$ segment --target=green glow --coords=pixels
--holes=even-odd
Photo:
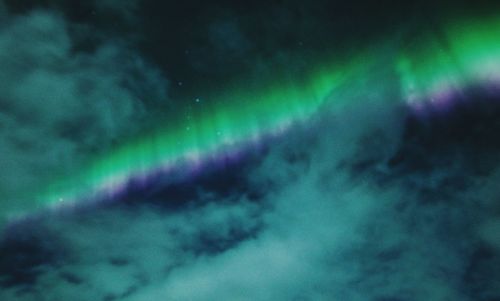
[[[441,37],[434,36],[430,33],[417,39],[417,46],[403,52],[397,63],[397,69],[400,74],[403,94],[408,101],[419,101],[423,98],[430,97],[450,89],[458,90],[470,84],[479,83],[486,83],[499,84],[500,76],[500,18],[490,18],[481,20],[471,19],[465,19],[458,23],[450,24],[444,27]]]
[[[146,175],[162,167],[168,167],[180,162],[188,161],[193,164],[209,157],[215,157],[228,148],[250,141],[258,142],[262,136],[283,131],[293,123],[303,121],[320,107],[331,92],[356,70],[355,64],[339,67],[340,63],[331,66],[320,68],[300,83],[284,80],[257,91],[242,89],[227,90],[215,97],[218,101],[210,101],[197,105],[198,109],[193,112],[193,118],[161,129],[137,140],[128,143],[114,152],[96,160],[80,175],[55,181],[43,195],[42,201],[46,204],[56,204],[61,201],[75,200],[83,196],[90,196],[95,193],[111,192],[131,177]],[[209,102],[216,105],[209,106]]]
[[[370,48],[370,54],[357,54],[347,63],[340,63],[334,59],[325,60],[301,80],[287,80],[286,76],[276,76],[276,81],[256,91],[246,88],[245,82],[228,89],[195,106],[191,119],[170,125],[124,145],[113,152],[94,161],[80,174],[53,182],[40,198],[41,204],[57,204],[60,200],[73,201],[82,197],[114,190],[131,177],[149,174],[155,170],[185,161],[197,162],[218,155],[234,145],[250,141],[258,141],[262,136],[283,131],[293,123],[304,121],[329,100],[328,106],[342,105],[347,99],[335,94],[336,88],[344,85],[348,87],[353,78],[367,76],[365,67],[375,60],[379,50]],[[403,97],[411,101],[421,99],[438,91],[452,87],[460,87],[474,80],[485,80],[500,75],[500,20],[468,20],[443,26],[447,45],[443,45],[441,40],[429,33],[420,37],[418,47],[400,51],[392,66],[399,75]]]

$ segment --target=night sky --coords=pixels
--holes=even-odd
[[[500,301],[500,11],[500,4],[466,1],[282,1],[24,0],[0,0],[0,301],[103,301],[210,300],[471,301]]]

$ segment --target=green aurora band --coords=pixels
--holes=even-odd
[[[375,62],[381,52],[376,49],[371,49],[365,53],[358,52],[347,62],[340,62],[335,59],[323,60],[321,66],[311,69],[309,75],[298,80],[289,80],[286,75],[278,76],[273,84],[258,91],[245,90],[245,83],[234,84],[217,95],[213,95],[196,110],[190,120],[169,125],[127,143],[112,152],[90,162],[84,171],[69,178],[57,179],[35,194],[36,201],[30,209],[59,208],[64,204],[72,204],[78,201],[91,199],[101,196],[112,195],[121,189],[132,179],[145,179],[158,172],[165,171],[175,166],[195,167],[203,162],[219,157],[246,145],[259,142],[264,137],[280,134],[298,123],[304,123],[324,106],[339,111],[348,101],[339,91],[342,86],[348,87],[350,81],[367,75],[367,66]],[[401,98],[410,104],[418,104],[428,100],[432,102],[448,92],[474,84],[500,85],[500,20],[496,18],[471,19],[459,18],[442,26],[439,37],[431,31],[413,38],[413,43],[400,47],[390,66],[398,76],[401,89]]]

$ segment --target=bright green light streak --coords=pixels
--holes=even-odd
[[[284,131],[293,123],[303,121],[313,114],[322,105],[334,88],[344,82],[346,77],[356,69],[355,64],[348,66],[333,65],[316,71],[300,84],[290,81],[283,81],[260,91],[249,91],[245,89],[235,89],[222,93],[214,107],[207,107],[209,102],[200,106],[196,118],[164,128],[127,144],[114,152],[96,160],[81,174],[74,177],[62,179],[51,184],[42,199],[47,204],[57,204],[61,201],[74,201],[81,197],[113,191],[132,177],[148,174],[163,167],[167,168],[182,162],[191,162],[192,164],[217,155],[242,143],[253,142],[258,143],[263,136]]]
[[[500,84],[500,18],[490,18],[481,20],[471,19],[465,19],[458,23],[450,24],[444,28],[442,38],[431,37],[432,33],[418,39],[418,46],[403,52],[397,63],[397,68],[400,74],[403,95],[410,102],[418,102],[450,89],[457,90],[478,83]]]
[[[42,204],[56,204],[60,201],[74,201],[84,197],[113,191],[132,177],[145,176],[156,170],[173,166],[182,162],[190,162],[195,163],[224,153],[225,150],[250,141],[259,141],[263,136],[286,130],[294,123],[306,120],[328,101],[328,106],[341,105],[348,100],[341,96],[335,94],[336,88],[348,84],[353,78],[367,76],[365,66],[376,59],[377,50],[371,48],[370,55],[364,54],[353,57],[350,63],[340,63],[334,60],[330,63],[325,63],[310,72],[309,76],[299,81],[290,80],[277,76],[274,84],[257,91],[246,89],[243,81],[237,88],[228,89],[209,101],[202,103],[192,119],[164,127],[148,135],[132,141],[113,152],[92,162],[80,174],[53,182],[40,198]],[[418,48],[402,51],[400,56],[394,60],[394,67],[399,74],[403,96],[410,101],[419,100],[440,90],[451,87],[460,87],[474,79],[482,80],[493,77],[500,78],[500,24],[499,20],[475,21],[467,20],[445,26],[444,33],[448,45],[442,45],[441,41],[430,35],[424,36]]]

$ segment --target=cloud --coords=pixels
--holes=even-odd
[[[272,208],[263,214],[264,227],[255,239],[247,240],[217,256],[197,258],[192,264],[175,269],[165,281],[123,300],[148,300],[162,298],[173,300],[329,300],[337,298],[344,300],[423,300],[435,295],[439,299],[464,300],[459,291],[461,274],[464,269],[467,250],[444,240],[432,232],[443,226],[441,218],[447,218],[446,209],[441,207],[419,208],[416,194],[406,195],[398,189],[380,189],[369,178],[352,179],[341,163],[346,159],[352,160],[353,148],[364,147],[359,144],[364,135],[389,131],[393,124],[380,116],[377,109],[364,106],[361,111],[350,111],[358,114],[347,117],[338,116],[336,121],[320,122],[316,143],[304,143],[302,134],[274,150],[257,172],[257,182],[272,182],[264,202]],[[368,127],[360,121],[369,116],[371,120]],[[408,210],[399,209],[408,202]],[[392,143],[398,143],[398,137],[393,137]],[[349,130],[342,126],[350,124]]]
[[[59,245],[64,264],[41,264],[35,268],[39,271],[37,283],[30,291],[18,294],[19,289],[15,286],[0,293],[5,300],[9,300],[8,296],[18,295],[16,300],[29,300],[35,296],[51,299],[97,300],[134,294],[153,283],[161,281],[176,267],[190,264],[196,258],[219,253],[214,244],[229,245],[239,242],[234,236],[242,236],[254,232],[259,226],[259,221],[256,217],[258,207],[244,199],[235,204],[229,204],[221,201],[217,204],[210,203],[181,214],[159,214],[146,207],[136,211],[118,210],[105,211],[85,217],[78,217],[60,221],[48,221],[44,223],[48,233],[54,233],[56,238],[52,243],[63,242]]]
[[[90,53],[75,51],[72,38],[68,32],[68,23],[54,12],[35,11],[23,16],[10,17],[0,31],[0,108],[0,150],[2,154],[0,165],[2,172],[0,179],[0,190],[2,218],[35,209],[37,203],[31,198],[51,179],[71,174],[90,158],[111,148],[123,139],[134,135],[140,128],[140,124],[152,116],[149,104],[144,98],[155,99],[158,103],[166,101],[166,82],[158,71],[151,67],[132,51],[117,43],[102,44]]]
[[[467,170],[468,158],[464,157],[451,168],[441,165],[423,172],[417,169],[404,169],[403,165],[414,166],[412,150],[426,147],[418,137],[413,136],[408,116],[403,107],[386,102],[383,111],[379,105],[388,94],[371,94],[371,100],[359,97],[357,88],[343,95],[352,98],[352,104],[339,110],[325,110],[302,128],[298,127],[270,149],[246,176],[248,191],[260,191],[258,199],[251,199],[242,190],[227,195],[205,191],[195,181],[192,186],[202,191],[189,206],[166,210],[146,204],[102,210],[82,215],[76,214],[61,218],[48,218],[42,223],[63,255],[56,263],[37,264],[37,282],[28,289],[21,285],[11,285],[0,293],[3,298],[23,301],[48,299],[141,301],[146,300],[409,300],[488,300],[500,294],[495,287],[498,272],[492,268],[499,260],[495,252],[497,221],[494,202],[498,195],[494,173],[479,177]],[[431,178],[443,183],[455,179],[457,172],[462,172],[462,178],[467,184],[464,190],[444,194],[426,184]],[[427,153],[429,162],[437,162],[449,153]],[[395,165],[393,158],[403,149],[409,154]],[[441,135],[437,130],[424,132],[427,140]]]

